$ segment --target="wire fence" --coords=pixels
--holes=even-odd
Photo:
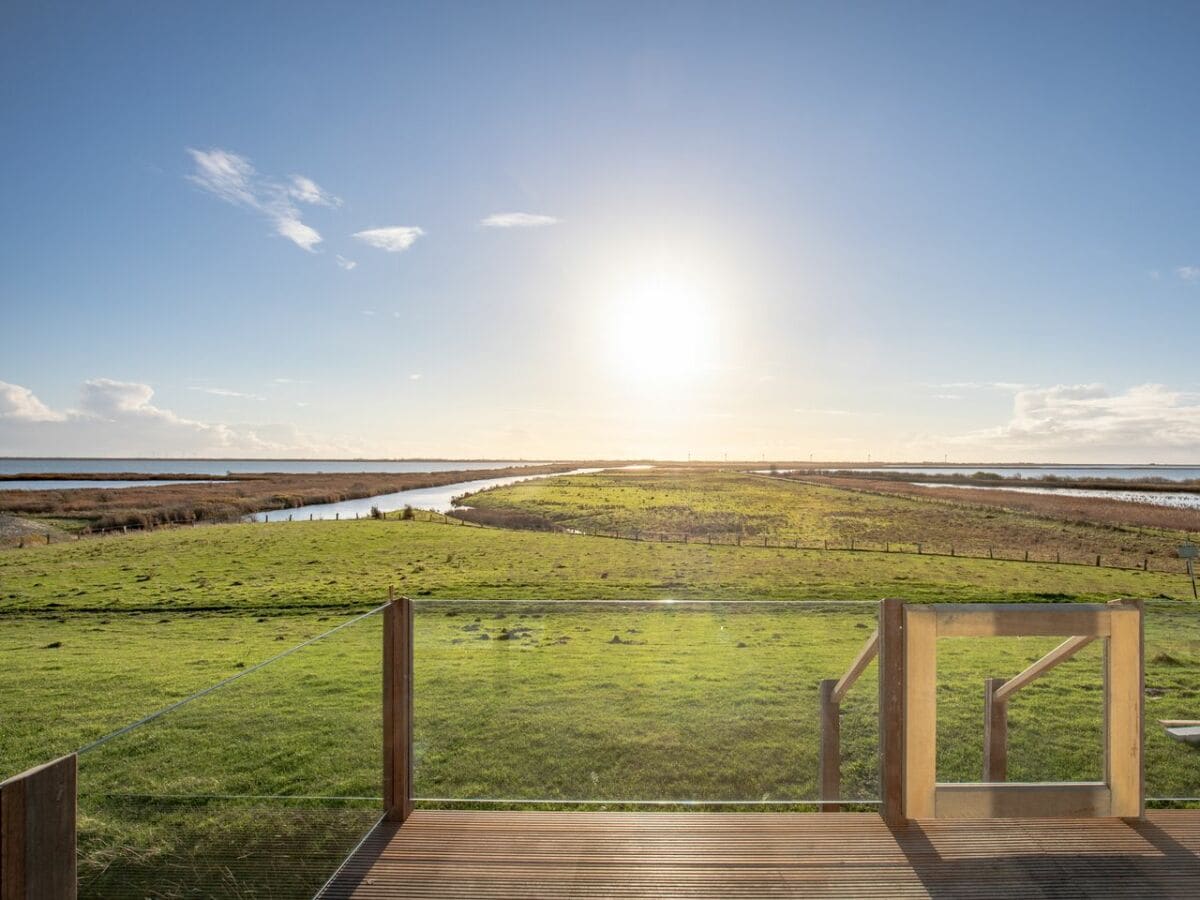
[[[1009,548],[977,543],[958,543],[927,541],[872,541],[853,538],[829,539],[787,539],[765,534],[744,534],[724,532],[703,533],[626,528],[589,527],[581,526],[554,528],[556,533],[648,543],[665,543],[754,549],[897,554],[1030,563],[1082,566],[1176,574],[1187,574],[1186,560],[1159,556],[1112,553],[1096,553],[1075,549],[1066,551],[1042,546],[1035,548]],[[447,525],[456,525],[503,530],[522,530],[475,522],[456,516],[421,510],[413,513],[414,520]]]
[[[101,900],[131,900],[144,897],[311,898],[382,815],[380,606],[86,745],[79,752],[79,897]]]

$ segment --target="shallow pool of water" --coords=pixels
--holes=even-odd
[[[1109,490],[1037,487],[1013,485],[993,486],[912,482],[917,486],[933,488],[947,488],[990,491],[999,490],[1043,494],[1048,494],[1105,499],[1124,502],[1133,502],[1182,509],[1200,509],[1200,494],[1127,490]]]

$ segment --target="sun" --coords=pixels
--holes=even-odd
[[[656,275],[642,278],[618,289],[608,321],[607,362],[617,375],[636,380],[673,382],[693,380],[713,365],[715,331],[712,313],[703,286],[681,278]]]

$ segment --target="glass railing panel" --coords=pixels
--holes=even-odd
[[[1189,806],[1200,804],[1200,745],[1174,738],[1159,720],[1200,721],[1200,611],[1194,603],[1162,600],[1147,602],[1144,607],[1145,703],[1145,738],[1146,794],[1152,805]],[[1170,726],[1181,738],[1190,735],[1186,727]]]
[[[415,794],[427,806],[479,802],[529,804],[715,804],[799,806],[818,800],[819,682],[842,675],[876,626],[877,604],[776,602],[556,602],[418,601],[415,616]],[[843,799],[870,802],[878,799],[877,672],[873,664],[843,704],[842,745]]]
[[[1094,642],[1008,697],[1007,782],[1078,782],[1104,779],[1102,642]],[[937,777],[940,782],[977,782],[983,780],[984,734],[984,689],[987,678],[1011,679],[1063,643],[1064,637],[951,637],[938,640],[937,753]]]
[[[381,616],[376,612],[82,751],[79,758],[79,893],[82,898],[202,897],[311,898],[382,814]]]

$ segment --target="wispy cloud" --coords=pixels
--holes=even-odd
[[[191,386],[190,390],[209,394],[224,397],[244,399],[263,399],[260,395],[253,394],[234,390],[216,387]]]
[[[348,259],[338,253],[335,258],[338,266],[344,270],[349,271],[354,269],[357,265],[356,261]]]
[[[1200,283],[1200,266],[1193,266],[1190,265],[1178,267],[1174,270],[1177,277],[1186,282],[1192,284]]]
[[[863,414],[856,411],[832,408],[794,408],[793,412],[799,414],[815,415],[838,416],[854,416]]]
[[[283,385],[287,385],[308,384],[312,382],[307,379],[299,379],[284,377],[277,377],[272,379],[273,383]]]
[[[277,234],[290,240],[303,249],[311,252],[316,245],[322,241],[322,237],[315,229],[296,218],[281,218],[276,222]]]
[[[390,252],[401,252],[411,247],[416,240],[425,234],[422,228],[415,226],[389,226],[356,232],[353,236],[370,246]]]
[[[988,390],[1004,392],[1016,392],[1029,389],[1034,386],[1025,383],[996,381],[964,381],[960,382],[936,383],[924,383],[924,387],[940,390],[952,391],[973,390]]]
[[[421,380],[422,376],[420,373],[412,373],[409,377],[410,380],[415,381]]]
[[[306,251],[312,252],[323,239],[318,231],[302,221],[299,211],[293,201],[326,206],[338,206],[341,201],[304,176],[295,175],[285,184],[260,176],[248,159],[235,153],[218,148],[203,150],[187,148],[195,165],[195,171],[187,176],[188,180],[226,202],[255,212],[271,222],[277,234],[289,240]]]
[[[553,216],[520,212],[494,213],[481,220],[480,225],[484,227],[495,228],[518,228],[541,227],[557,224],[560,220]]]
[[[338,207],[342,206],[342,200],[326,191],[309,178],[301,175],[293,175],[287,192],[294,200],[312,205],[319,205],[329,207]]]

